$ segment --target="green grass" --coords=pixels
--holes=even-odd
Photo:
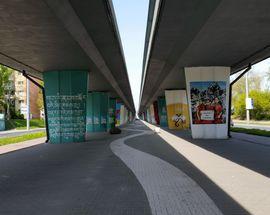
[[[46,133],[44,132],[39,132],[35,133],[27,134],[24,135],[13,137],[0,138],[0,146],[21,142],[34,139],[44,137],[46,136]]]
[[[12,119],[8,121],[6,121],[6,130],[14,129],[23,130],[21,129],[26,129],[26,120],[24,119]],[[45,123],[44,120],[40,119],[34,119],[30,120],[30,128],[43,128],[45,127]]]
[[[251,129],[243,128],[235,127],[231,127],[231,131],[234,132],[244,133],[249,134],[255,135],[262,136],[270,137],[270,131],[263,130],[257,129]]]
[[[249,124],[262,125],[270,125],[270,120],[250,120]],[[247,123],[246,120],[233,119],[233,121],[234,123],[245,124]]]

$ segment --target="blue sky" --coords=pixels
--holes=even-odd
[[[136,110],[138,110],[139,99],[141,79],[142,69],[142,65],[144,45],[146,26],[148,10],[149,0],[113,0],[113,3],[121,39],[124,51],[125,58],[132,92],[135,106]],[[269,71],[270,65],[270,58],[269,58],[253,66],[252,69],[253,73],[263,76],[262,88],[265,89],[270,86],[269,82],[266,78],[266,72]],[[236,75],[231,78],[234,79]]]
[[[149,0],[113,0],[113,3],[120,35],[124,51],[125,59],[126,63],[132,92],[135,106],[137,111],[138,108],[140,89],[141,78],[142,70],[142,65],[144,45],[146,26],[148,10]]]

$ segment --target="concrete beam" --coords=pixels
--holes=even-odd
[[[118,84],[107,65],[103,58],[84,26],[81,22],[79,18],[70,4],[68,0],[45,0],[48,5],[56,15],[63,24],[68,32],[70,33],[75,40],[95,64],[100,71],[107,79],[115,90],[119,95],[127,106],[132,110],[134,109],[123,93]]]

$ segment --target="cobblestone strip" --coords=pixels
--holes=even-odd
[[[180,214],[187,215],[203,215],[222,214],[215,204],[201,188],[194,181],[181,171],[172,165],[159,158],[135,149],[124,144],[125,140],[142,135],[152,134],[152,131],[142,131],[142,133],[130,135],[126,137],[115,140],[110,145],[112,151],[117,156],[131,169],[141,184],[145,191],[153,214],[158,215],[176,215]]]
[[[160,128],[161,131],[158,135],[183,156],[225,192],[240,205],[251,214],[255,215],[270,215],[270,178],[248,168],[233,161],[207,150],[192,143],[192,141],[187,141]],[[148,127],[154,130],[156,126],[143,122]],[[253,159],[256,159],[257,154],[255,150]],[[215,144],[221,144],[218,139]],[[227,144],[224,141],[223,144]]]

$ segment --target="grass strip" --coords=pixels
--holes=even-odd
[[[7,144],[11,144],[25,141],[39,138],[47,136],[45,132],[36,132],[38,133],[34,133],[26,134],[14,137],[10,137],[0,138],[0,146],[7,145]]]
[[[236,132],[250,134],[254,135],[263,136],[270,137],[270,131],[258,129],[251,129],[243,128],[235,127],[231,127],[231,129],[229,129],[233,132]]]
[[[6,128],[7,130],[14,129],[21,130],[26,129],[26,123],[27,123],[25,119],[13,119],[6,121]],[[45,126],[45,124],[44,120],[40,119],[34,119],[30,120],[30,128],[44,128]]]

